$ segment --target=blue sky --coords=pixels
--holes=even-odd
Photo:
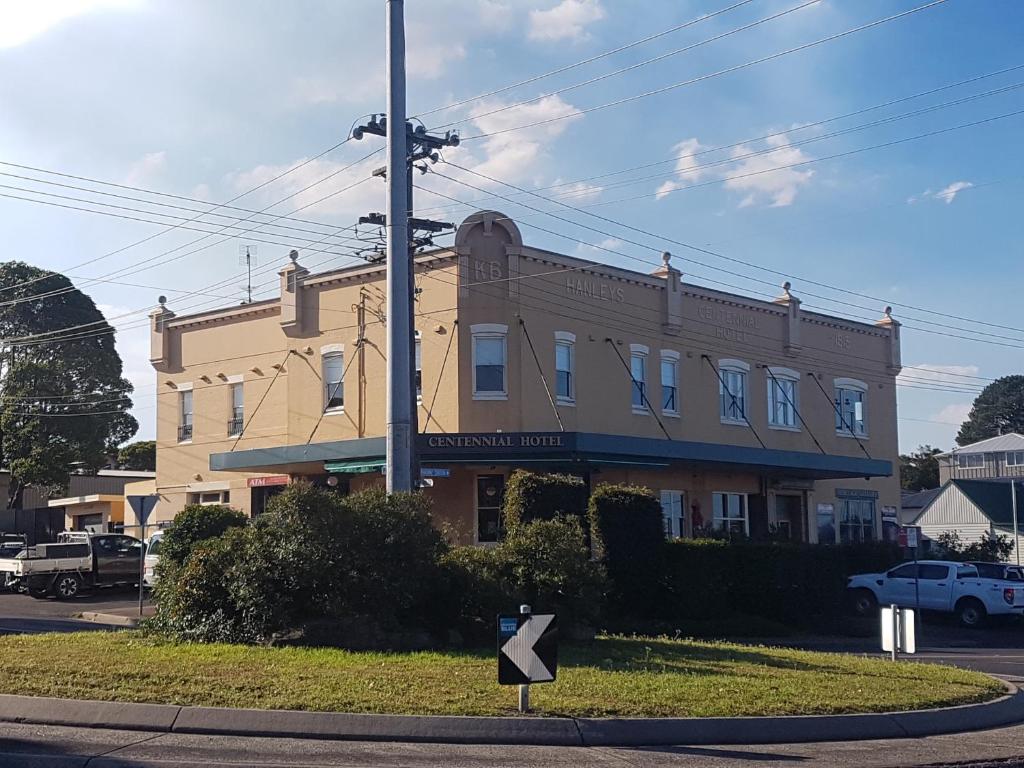
[[[1024,333],[1019,304],[1024,187],[1023,114],[827,161],[818,159],[1024,110],[1024,87],[831,138],[833,132],[1024,82],[1024,68],[822,126],[797,127],[1024,63],[1024,6],[1014,0],[950,1],[843,38],[661,94],[530,128],[465,142],[445,159],[523,188],[548,187],[683,155],[673,177],[671,164],[542,192],[617,221],[787,275],[807,306],[868,319],[879,318],[887,302],[904,323],[903,355],[910,377],[900,391],[901,449],[928,442],[948,449],[979,384],[1021,370]],[[0,4],[0,160],[218,202],[227,200],[336,144],[359,117],[383,109],[383,3],[348,0],[277,2],[158,0],[14,0]],[[548,72],[733,5],[725,0],[638,3],[608,0],[408,0],[409,112],[415,115]],[[242,298],[238,249],[260,235],[226,233],[167,256],[159,255],[203,235],[178,230],[80,268],[70,268],[160,231],[161,227],[0,197],[0,223],[8,257],[69,272],[113,320],[128,374],[136,384],[140,438],[153,436],[153,378],[142,319],[160,292],[178,312],[230,303]],[[430,127],[454,121],[466,137],[572,113],[744,63],[925,4],[926,0],[825,0],[650,65],[511,109],[507,107],[687,46],[801,5],[800,1],[753,0],[723,14],[587,65],[423,118]],[[665,248],[693,282],[725,281],[753,295],[776,294],[783,276],[702,254],[521,195],[524,202],[609,233],[605,235],[494,198],[484,203],[518,219],[530,243],[641,269]],[[236,202],[258,210],[352,163],[380,144],[355,141]],[[295,215],[339,227],[383,206],[383,189],[375,179]],[[376,156],[270,210],[284,214],[359,180],[381,160]],[[302,251],[305,243],[277,229],[277,245],[259,244],[256,284],[269,281],[291,242]],[[417,209],[458,221],[469,209],[420,191]],[[0,183],[134,207],[140,204],[1,176]],[[462,201],[488,197],[444,178],[427,176],[421,184]],[[456,169],[437,166],[443,173],[506,196],[515,192]],[[306,252],[302,261],[325,269],[350,259]],[[60,182],[56,177],[0,166],[0,171]],[[169,258],[222,239],[226,241],[173,261]],[[54,200],[32,193],[0,188],[0,193]],[[623,257],[579,243],[600,244]]]

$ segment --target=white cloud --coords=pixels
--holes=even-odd
[[[0,4],[0,49],[21,45],[44,33],[53,27],[68,19],[98,11],[109,9],[132,9],[138,7],[139,0],[4,0]]]
[[[954,384],[965,385],[979,383],[969,378],[978,376],[980,368],[975,365],[944,365],[921,363],[904,369],[897,379],[898,383],[919,385],[932,383],[945,385]]]
[[[747,207],[756,204],[758,200],[768,198],[770,207],[785,207],[793,203],[799,190],[810,182],[814,172],[809,170],[803,171],[788,167],[812,159],[800,149],[791,146],[785,136],[775,136],[766,142],[773,151],[740,160],[738,164],[728,169],[722,176],[730,177],[725,182],[725,188],[747,193],[740,203],[740,207]],[[732,156],[737,159],[753,151],[745,145],[733,149]]]
[[[935,198],[943,200],[948,204],[952,203],[959,192],[974,186],[973,183],[966,181],[958,181],[949,185],[935,194]]]
[[[291,100],[300,105],[317,105],[335,103],[358,104],[376,98],[383,98],[385,91],[385,76],[382,66],[365,69],[358,78],[320,75],[296,77],[291,84]]]
[[[696,181],[707,173],[705,169],[696,168],[699,164],[694,155],[705,148],[695,137],[680,142],[673,146],[672,152],[677,158],[675,166],[675,173],[686,176],[687,180]],[[664,182],[656,191],[656,199],[661,199],[671,192],[684,186],[682,182],[673,178]]]
[[[578,202],[596,199],[603,192],[603,187],[599,185],[595,185],[584,182],[579,182],[568,184],[563,183],[563,179],[557,179],[551,184],[559,189],[555,197],[559,199],[570,199],[574,202]]]
[[[952,425],[959,425],[966,421],[972,408],[971,403],[957,403],[948,405],[943,408],[931,417],[930,420],[935,421],[947,422]]]
[[[608,251],[617,251],[622,245],[622,241],[617,238],[610,237],[602,240],[595,244],[580,243],[575,247],[576,255],[583,258],[591,259],[604,258],[606,261],[609,256],[615,256]]]
[[[930,188],[919,194],[910,196],[907,200],[907,204],[914,204],[927,199],[941,200],[947,204],[951,204],[959,193],[975,186],[972,182],[960,180],[952,183],[938,191],[934,191]]]
[[[528,36],[531,40],[546,41],[571,40],[576,41],[585,40],[589,35],[585,27],[605,18],[606,13],[599,0],[563,0],[558,5],[546,10],[532,10],[529,14]]]
[[[410,22],[407,26],[407,74],[410,79],[435,79],[443,75],[451,62],[460,61],[466,57],[466,50],[463,44],[455,39],[442,28],[436,26]]]
[[[122,181],[125,185],[140,186],[150,185],[166,168],[166,151],[159,151],[146,154],[140,159],[132,164]]]
[[[508,28],[513,11],[511,4],[497,0],[478,0],[477,10],[480,26],[485,29],[495,31],[501,31]]]

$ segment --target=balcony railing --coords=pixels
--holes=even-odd
[[[227,432],[228,436],[236,436],[241,434],[244,426],[244,419],[241,417],[228,420],[227,425]]]
[[[186,425],[179,425],[177,434],[178,438],[178,442],[190,441],[192,439],[193,427],[190,423]]]

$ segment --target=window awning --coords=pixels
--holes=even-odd
[[[368,458],[355,460],[331,462],[325,462],[325,470],[329,473],[340,473],[357,474],[375,472],[379,472],[386,465],[385,460],[382,456],[381,458]]]

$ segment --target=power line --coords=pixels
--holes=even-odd
[[[932,0],[932,2],[807,43],[737,65],[666,86],[583,109],[577,109],[571,113],[536,121],[523,125],[506,128],[462,138],[463,141],[484,138],[552,123],[635,101],[701,82],[770,61],[860,32],[925,10],[947,2],[947,0]]]
[[[754,0],[742,0],[729,6],[632,42],[587,58],[497,89],[413,115],[411,119],[418,119],[431,114],[456,108],[475,101],[479,101],[519,87],[525,86],[546,78],[566,72],[665,36],[718,16],[748,4]]]
[[[643,61],[594,77],[588,80],[566,86],[542,95],[500,107],[438,126],[437,129],[446,128],[473,120],[477,121],[483,118],[531,104],[635,70],[723,39],[817,4],[821,0],[808,0],[798,5],[733,29]]]

